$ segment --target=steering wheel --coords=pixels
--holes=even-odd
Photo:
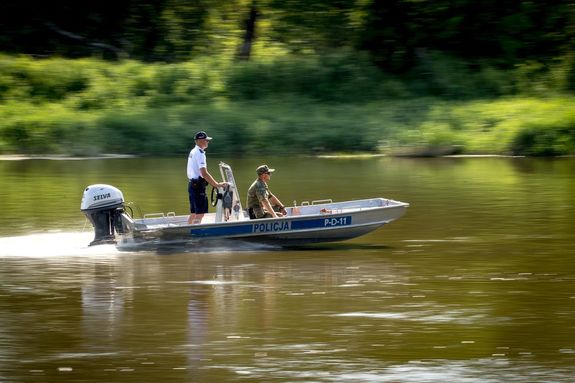
[[[217,204],[218,199],[222,198],[222,194],[217,191],[217,188],[212,187],[211,192],[211,196],[210,198],[211,204],[214,208]],[[216,193],[214,198],[214,192]]]

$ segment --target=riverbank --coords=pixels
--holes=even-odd
[[[405,157],[409,158],[430,157],[455,158],[520,158],[525,156],[497,154],[480,154],[430,155],[425,151],[419,152],[415,151],[411,154],[403,154],[397,155],[391,154],[365,153],[328,154],[310,155],[308,157],[326,159],[368,159],[386,157]],[[115,159],[138,158],[140,156],[133,155],[111,154],[95,156],[88,157],[84,156],[78,156],[24,155],[0,155],[0,161],[17,161],[35,160],[68,161],[96,160]],[[570,158],[575,156],[575,155],[567,155],[562,157]]]
[[[300,58],[268,63],[251,63],[236,65],[211,60],[176,64],[147,64],[135,62],[107,63],[95,60],[40,60],[0,56],[3,74],[0,84],[0,155],[53,155],[67,157],[96,157],[108,152],[142,156],[171,156],[186,154],[192,145],[195,132],[205,130],[215,138],[209,152],[241,155],[254,152],[281,155],[351,153],[364,153],[400,156],[434,156],[468,154],[555,156],[575,154],[575,98],[562,83],[563,71],[528,77],[521,71],[471,71],[459,68],[456,77],[447,64],[441,71],[416,73],[411,77],[393,77],[374,68],[368,62],[342,56],[325,63],[322,58]]]
[[[88,111],[67,110],[61,105],[48,104],[34,105],[20,103],[0,111],[1,144],[0,153],[7,155],[46,155],[66,157],[93,157],[108,153],[122,153],[127,155],[166,156],[186,154],[193,143],[193,134],[199,130],[205,130],[214,137],[210,152],[238,155],[255,151],[265,154],[292,155],[302,154],[365,153],[399,156],[435,156],[465,154],[484,154],[546,156],[570,155],[575,153],[575,98],[564,96],[544,99],[519,97],[474,101],[447,101],[430,97],[356,104],[331,104],[299,99],[271,100],[169,106],[164,108],[123,108]]]
[[[63,160],[67,161],[70,160],[82,160],[105,159],[133,158],[137,157],[133,155],[113,154],[104,154],[97,156],[82,156],[52,155],[25,155],[15,154],[13,155],[0,155],[0,161],[13,161],[36,160],[52,160],[56,161]]]

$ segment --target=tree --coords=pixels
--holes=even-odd
[[[258,17],[258,11],[256,7],[255,2],[252,2],[249,11],[247,18],[245,22],[244,32],[244,36],[237,55],[238,59],[249,60],[250,58],[253,44],[255,39],[256,21]]]
[[[419,42],[416,35],[411,31],[417,28],[416,22],[418,18],[412,17],[410,7],[408,2],[403,0],[373,0],[367,8],[367,18],[365,26],[363,30],[360,34],[358,45],[360,49],[369,51],[378,65],[392,71],[400,71],[410,67],[413,62],[414,48]]]
[[[472,63],[481,61],[505,67],[512,67],[526,60],[550,60],[565,55],[575,47],[575,0],[433,0],[225,0],[125,0],[90,2],[71,0],[40,1],[36,0],[3,0],[0,4],[0,51],[45,56],[58,55],[72,58],[96,55],[108,59],[116,59],[127,56],[138,60],[176,62],[202,55],[233,57],[248,59],[254,58],[254,44],[280,47],[294,54],[311,53],[320,54],[341,48],[368,52],[377,64],[384,69],[399,72],[407,71],[418,63],[418,51],[440,51]]]

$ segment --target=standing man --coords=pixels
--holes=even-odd
[[[267,184],[271,177],[271,173],[275,171],[275,169],[271,169],[266,165],[261,165],[256,170],[258,177],[252,184],[248,190],[247,204],[248,212],[251,218],[275,218],[284,216],[286,211],[284,206],[279,199],[270,192]]]
[[[209,137],[204,131],[200,131],[195,134],[195,146],[191,151],[188,157],[187,168],[187,176],[189,180],[188,188],[190,207],[190,215],[188,219],[188,224],[199,224],[203,218],[204,214],[208,212],[208,201],[206,193],[206,186],[209,184],[216,188],[225,186],[226,182],[218,183],[207,170],[207,163],[205,151],[213,137]]]

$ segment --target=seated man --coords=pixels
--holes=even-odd
[[[275,218],[284,216],[286,211],[284,206],[279,199],[270,192],[267,184],[271,177],[271,173],[275,171],[275,169],[271,169],[266,165],[261,165],[256,170],[258,178],[254,181],[248,190],[247,203],[247,208],[251,219],[258,218]]]

